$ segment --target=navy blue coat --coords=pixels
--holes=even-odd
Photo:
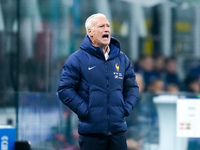
[[[79,117],[79,121],[78,130],[79,134],[100,134],[109,135],[115,133],[126,131],[127,127],[125,119],[133,108],[138,98],[138,87],[135,76],[134,71],[129,60],[125,54],[120,51],[120,44],[116,39],[112,38],[109,45],[110,49],[109,59],[106,61],[101,47],[94,47],[90,41],[89,37],[86,35],[81,44],[80,49],[69,56],[64,66],[62,71],[61,76],[59,83],[58,90],[59,99],[73,111]]]

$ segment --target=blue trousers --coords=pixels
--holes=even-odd
[[[99,135],[80,135],[79,138],[79,145],[81,150],[127,150],[127,148],[125,132],[121,132],[123,133],[119,133],[107,136]]]

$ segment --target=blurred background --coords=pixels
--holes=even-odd
[[[158,114],[158,109],[156,104],[154,98],[161,95],[200,99],[200,0],[93,0],[0,0],[0,112],[0,125],[13,125],[16,129],[16,140],[27,140],[31,142],[32,149],[39,150],[78,150],[77,118],[70,110],[59,101],[56,92],[59,79],[62,68],[68,56],[79,48],[81,42],[86,33],[84,23],[88,16],[99,12],[105,14],[109,20],[111,24],[112,35],[120,41],[121,45],[121,49],[130,59],[135,70],[137,79],[140,89],[140,100],[137,104],[131,116],[127,118],[128,127],[127,140],[130,150],[165,150],[160,148],[161,142],[160,118]],[[188,137],[184,150],[200,150],[200,138]],[[172,150],[179,150],[175,146]],[[170,117],[168,122],[171,122]]]

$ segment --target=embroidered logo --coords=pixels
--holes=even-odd
[[[119,71],[119,67],[117,63],[116,62],[115,67],[117,70],[118,73]]]
[[[92,66],[94,67],[88,67],[88,70],[91,70],[95,68],[97,66]]]
[[[114,74],[114,77],[116,79],[123,79],[123,77],[122,73],[119,72],[119,66],[116,62],[115,67],[117,71],[112,73]]]

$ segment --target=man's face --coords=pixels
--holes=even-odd
[[[110,41],[110,24],[106,18],[104,17],[97,17],[99,18],[95,18],[92,22],[92,27],[93,27],[92,29],[88,29],[88,30],[90,37],[91,40],[93,45],[97,47],[102,46],[100,47],[104,47],[108,45],[109,45]]]

